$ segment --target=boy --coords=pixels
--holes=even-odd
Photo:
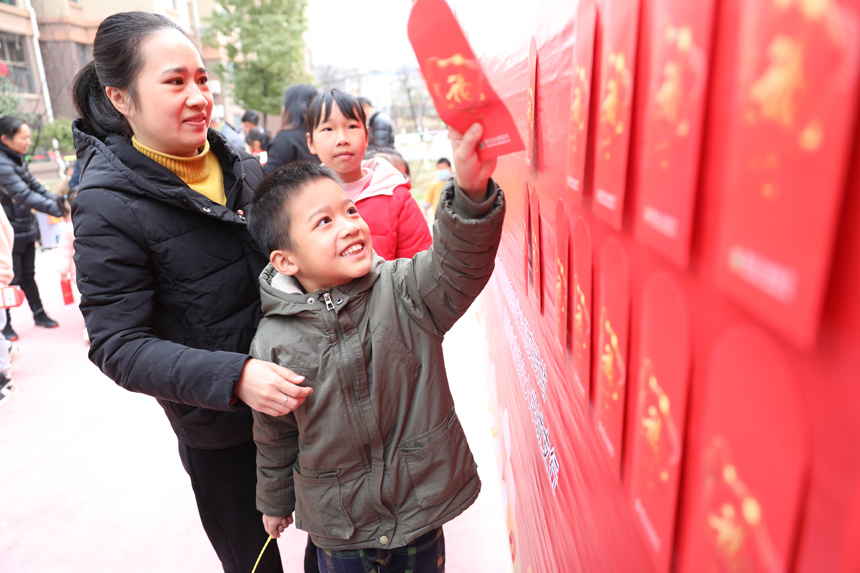
[[[424,200],[423,206],[425,214],[428,218],[428,221],[432,223],[433,217],[439,201],[443,187],[452,174],[451,169],[451,165],[447,158],[443,158],[438,159],[436,167],[437,171],[436,175],[436,179],[429,187]]]
[[[393,571],[406,566],[417,572],[444,571],[444,540],[441,527],[473,503],[481,489],[476,466],[456,415],[445,372],[441,345],[444,334],[468,308],[491,277],[504,217],[503,194],[490,179],[496,160],[480,162],[475,151],[483,130],[476,123],[463,135],[451,133],[458,178],[450,180],[443,193],[433,246],[409,259],[386,261],[373,255],[370,231],[327,167],[297,163],[280,168],[258,186],[250,212],[249,227],[257,242],[269,251],[271,263],[260,276],[263,317],[250,351],[257,358],[288,365],[314,389],[304,404],[289,415],[277,417],[255,412],[254,436],[258,449],[258,504],[267,532],[275,538],[292,522],[291,513],[296,510],[296,526],[308,532],[317,546],[321,572],[374,570],[385,562]]]

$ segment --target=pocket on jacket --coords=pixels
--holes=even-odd
[[[427,508],[440,504],[455,495],[475,473],[476,467],[464,433],[456,413],[452,410],[444,422],[421,436],[402,443],[399,448],[405,459],[408,472],[420,507]]]
[[[300,529],[319,536],[341,539],[349,539],[354,531],[354,527],[343,506],[341,488],[338,477],[340,470],[329,470],[315,471],[302,469],[303,475],[298,468],[294,468],[293,473],[296,502],[296,526]]]

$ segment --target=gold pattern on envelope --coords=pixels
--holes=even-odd
[[[713,555],[721,571],[741,572],[748,571],[784,571],[785,567],[768,531],[760,502],[742,478],[735,464],[729,443],[722,436],[716,435],[711,438],[704,455],[704,530],[713,550]]]
[[[574,303],[574,326],[579,336],[579,342],[576,346],[577,355],[580,356],[582,351],[587,349],[590,336],[590,317],[586,298],[580,286],[576,273],[574,273],[574,286],[575,290]]]
[[[428,83],[439,98],[449,110],[461,111],[467,111],[479,118],[483,117],[474,110],[480,107],[486,102],[486,95],[484,89],[485,80],[479,64],[476,60],[466,58],[460,54],[456,54],[448,58],[429,58],[427,67],[432,71],[428,76]]]
[[[586,111],[586,94],[589,88],[588,81],[584,67],[580,66],[576,66],[573,81],[573,89],[574,93],[573,100],[571,107],[571,140],[572,150],[576,151],[580,133],[586,129],[585,113]]]
[[[559,303],[558,313],[563,316],[566,314],[566,296],[567,286],[565,266],[564,262],[558,257],[556,258],[557,272],[557,280],[556,289],[557,287],[556,299]]]
[[[642,416],[640,430],[650,449],[644,455],[647,487],[652,488],[658,483],[667,483],[671,474],[675,474],[681,458],[682,450],[681,438],[671,412],[670,398],[660,385],[654,370],[653,361],[647,357],[643,359],[639,374],[640,410]]]
[[[600,368],[603,374],[601,388],[604,395],[604,407],[608,410],[611,402],[618,402],[622,397],[621,393],[625,383],[626,369],[618,337],[609,320],[605,318],[606,312],[605,306],[601,311],[601,322],[603,329],[601,336],[602,345],[600,359]]]
[[[614,53],[610,50],[608,58],[608,71],[605,91],[600,106],[600,121],[608,127],[606,136],[600,143],[601,147],[611,145],[614,136],[623,134],[625,130],[623,114],[629,106],[631,78],[624,54],[620,53]],[[607,153],[604,158],[610,159]]]
[[[799,41],[787,35],[779,34],[772,39],[767,50],[768,65],[751,87],[749,93],[749,100],[754,108],[754,113],[748,119],[758,118],[775,123],[785,128],[793,128],[801,97],[807,87],[803,72],[804,56],[803,47]]]

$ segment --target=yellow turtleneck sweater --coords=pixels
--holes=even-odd
[[[198,156],[188,158],[169,155],[158,152],[140,143],[136,138],[132,136],[132,145],[141,153],[173,172],[192,189],[200,193],[211,200],[222,205],[226,205],[226,197],[224,187],[222,167],[215,154],[210,151],[209,141],[207,141]]]

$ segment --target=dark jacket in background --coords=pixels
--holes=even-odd
[[[281,166],[300,159],[308,159],[319,163],[320,161],[317,155],[311,153],[308,147],[306,133],[306,129],[302,127],[278,132],[268,147],[267,151],[268,155],[266,164],[264,167],[264,172],[267,176]]]
[[[369,136],[368,149],[387,147],[393,148],[395,141],[394,126],[390,117],[385,113],[381,111],[376,111],[367,121]]]
[[[73,204],[74,244],[82,311],[91,341],[89,357],[101,370],[123,388],[158,398],[180,440],[188,446],[207,449],[231,446],[251,439],[251,409],[242,403],[230,404],[261,314],[257,277],[267,262],[250,238],[243,216],[236,212],[246,207],[263,173],[257,160],[228,144],[221,134],[210,129],[208,139],[223,168],[227,206],[220,205],[188,187],[177,175],[137,151],[124,137],[112,135],[102,140],[87,132],[80,119],[72,126],[82,174],[79,193]]]
[[[58,217],[62,215],[56,197],[41,185],[30,173],[22,155],[0,143],[0,202],[15,232],[13,251],[21,252],[27,244],[35,242],[38,237],[38,228],[32,209]]]

